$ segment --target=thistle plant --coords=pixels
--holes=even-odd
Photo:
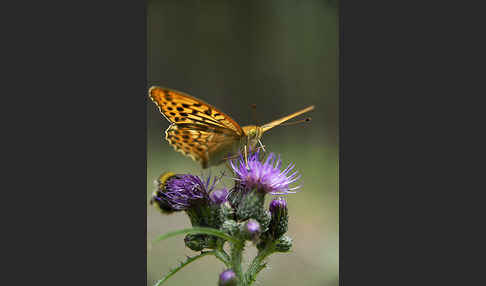
[[[286,235],[288,227],[288,214],[287,203],[283,196],[294,193],[299,187],[290,187],[301,177],[291,164],[281,171],[281,160],[272,153],[265,157],[258,149],[246,157],[242,155],[228,163],[233,175],[234,187],[229,191],[225,188],[215,188],[223,176],[204,179],[198,176],[187,174],[164,173],[159,177],[157,188],[150,202],[164,214],[185,211],[193,227],[172,232],[159,237],[156,241],[185,233],[184,242],[187,247],[200,254],[190,257],[167,273],[156,285],[161,285],[171,276],[190,263],[208,255],[214,256],[224,264],[225,269],[219,276],[218,285],[248,286],[254,283],[259,272],[267,266],[266,260],[271,254],[289,252],[292,246],[292,239]],[[244,271],[242,265],[243,251],[248,244],[257,248],[258,252]],[[265,199],[271,195],[278,195],[270,202],[268,210],[265,206]],[[224,245],[229,245],[229,252],[225,250]]]

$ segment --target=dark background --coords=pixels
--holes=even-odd
[[[311,123],[272,129],[263,136],[263,142],[270,151],[281,154],[284,164],[295,163],[301,175],[302,192],[288,196],[290,215],[289,235],[294,239],[293,253],[270,257],[270,268],[259,274],[259,280],[264,285],[338,285],[338,231],[339,196],[338,191],[338,13],[336,1],[285,1],[149,1],[147,12],[148,46],[148,85],[159,85],[183,91],[202,99],[227,113],[241,125],[257,124],[261,125],[310,105],[315,105],[316,109],[301,117],[312,116]],[[152,207],[147,208],[147,265],[148,285],[152,284],[187,254],[194,254],[183,245],[182,236],[151,245],[151,241],[157,236],[169,231],[189,227],[189,221],[183,213],[164,217]],[[152,102],[147,102],[148,121],[147,178],[147,200],[154,189],[152,182],[164,171],[201,174],[201,168],[188,158],[174,151],[163,138],[165,129],[170,125],[160,114]],[[206,258],[184,269],[169,281],[170,285],[190,285],[196,275],[200,285],[214,285],[223,265],[213,258]],[[250,105],[257,103],[257,122],[254,122]],[[250,247],[245,261],[256,252]],[[214,174],[221,168],[212,168]]]
[[[484,160],[484,115],[482,69],[485,62],[483,36],[484,9],[467,3],[422,1],[419,6],[409,2],[348,0],[340,2],[339,12],[340,32],[340,110],[339,149],[339,281],[348,285],[414,285],[418,284],[445,285],[484,284],[481,259],[484,251],[482,187],[484,183],[481,164]],[[4,255],[8,268],[2,280],[46,282],[53,285],[92,285],[144,285],[147,278],[146,234],[147,204],[146,143],[147,103],[147,40],[147,4],[143,1],[88,1],[73,4],[45,2],[8,2],[6,12],[7,29],[4,38],[6,79],[3,86],[3,162],[6,167],[3,175]],[[301,260],[293,259],[280,273],[299,276],[301,282],[306,281]],[[196,277],[190,272],[177,274],[193,276],[195,282],[201,277],[213,285],[215,272],[201,274],[202,264],[192,267],[202,275]],[[278,134],[276,129],[264,137],[265,144]],[[179,257],[182,247],[180,242],[170,258]],[[309,191],[292,196],[291,206]],[[313,243],[329,236],[315,236],[305,241]],[[273,265],[286,256],[282,255],[271,260]],[[305,235],[291,230],[299,240]],[[159,217],[157,223],[168,221]],[[156,247],[167,249],[165,243]],[[314,271],[327,270],[321,266]]]

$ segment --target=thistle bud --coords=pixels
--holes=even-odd
[[[221,229],[226,233],[232,236],[236,235],[238,232],[239,231],[237,222],[233,220],[226,220],[222,225]]]
[[[269,225],[271,221],[271,213],[267,210],[261,209],[260,213],[256,218],[257,220],[260,224],[262,233],[267,231],[269,227]]]
[[[292,239],[289,237],[285,235],[281,236],[276,242],[275,246],[275,250],[279,252],[287,252],[291,249],[292,245]]]
[[[237,219],[242,221],[251,218],[258,218],[261,214],[263,209],[264,201],[264,197],[265,193],[259,191],[255,189],[256,190],[250,190],[245,192],[238,204],[236,212]]]
[[[287,204],[284,198],[277,198],[272,201],[269,206],[269,209],[271,213],[271,221],[269,227],[270,234],[276,239],[280,237],[287,232],[288,228],[288,213]]]
[[[209,195],[209,197],[214,204],[218,204],[218,205],[223,203],[226,201],[227,201],[228,192],[226,188],[222,188],[224,189],[216,190],[212,191]]]
[[[261,228],[259,223],[258,221],[253,219],[248,220],[242,224],[241,230],[240,230],[243,237],[244,238],[248,240],[256,240],[261,232]]]
[[[222,272],[219,277],[219,281],[218,286],[236,286],[237,284],[236,274],[230,269],[229,269]]]
[[[223,221],[230,219],[234,219],[234,209],[233,209],[228,201],[227,201],[222,204],[221,203],[220,214],[220,220]]]
[[[214,249],[216,246],[217,242],[217,238],[213,236],[209,235],[201,234],[189,234],[185,236],[184,241],[185,245],[189,248],[194,251],[200,251],[207,248],[210,249]]]
[[[184,241],[185,245],[189,248],[194,251],[200,251],[207,247],[206,239],[205,235],[197,234],[189,234],[185,236]]]

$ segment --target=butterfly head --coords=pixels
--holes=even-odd
[[[244,130],[247,140],[248,144],[251,148],[255,148],[257,145],[262,136],[264,132],[264,131],[261,127],[253,125],[249,125],[251,126],[245,126],[241,128]]]

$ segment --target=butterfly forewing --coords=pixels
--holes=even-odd
[[[203,125],[211,125],[232,130],[240,136],[244,134],[242,129],[233,119],[216,108],[198,99],[181,92],[170,89],[157,87],[152,87],[149,92],[150,97],[156,104],[161,112],[170,122],[178,124],[181,123],[191,123]]]
[[[161,112],[172,124],[166,131],[166,140],[178,151],[201,163],[203,168],[220,163],[224,155],[238,145],[244,133],[241,127],[232,119],[227,115],[210,105],[198,99],[181,92],[170,89],[157,87],[152,87],[149,92],[149,96],[156,104]]]

